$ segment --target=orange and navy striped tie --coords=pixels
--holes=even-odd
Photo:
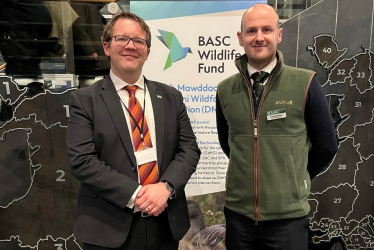
[[[157,162],[153,161],[138,166],[139,176],[140,180],[140,184],[144,186],[145,185],[150,184],[157,183],[159,178]],[[140,129],[142,125],[142,121],[144,113],[139,102],[135,96],[135,92],[138,86],[126,86],[125,88],[129,93],[129,105],[128,109],[129,111],[135,119]],[[132,131],[132,135],[135,151],[139,151],[144,149],[142,144],[140,132],[135,123],[133,119],[130,116],[130,122]],[[152,144],[150,134],[146,120],[144,115],[143,133],[145,148],[152,148]]]

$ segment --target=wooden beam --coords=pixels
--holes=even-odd
[[[7,63],[3,63],[5,64],[0,65],[0,70],[4,69],[6,67]]]

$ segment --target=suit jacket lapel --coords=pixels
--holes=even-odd
[[[147,83],[147,88],[148,88],[152,103],[154,117],[155,123],[156,136],[157,156],[158,166],[161,167],[162,157],[163,144],[164,132],[164,108],[163,93],[153,82],[146,79],[145,80],[146,85]]]
[[[115,125],[118,133],[125,148],[129,157],[131,160],[133,165],[136,166],[136,161],[134,153],[133,147],[128,128],[125,116],[124,117],[123,111],[118,94],[109,76],[105,78],[102,86],[101,95],[104,101],[108,108],[108,110]]]

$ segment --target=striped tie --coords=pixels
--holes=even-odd
[[[159,178],[158,174],[158,170],[157,161],[152,161],[154,162],[149,162],[139,166],[138,167],[140,182],[142,186],[149,184],[157,183]],[[139,102],[135,96],[135,92],[138,86],[126,86],[125,88],[129,93],[129,105],[128,109],[129,111],[135,119],[140,129],[142,125],[143,111]],[[143,147],[141,139],[140,132],[135,123],[133,119],[130,116],[130,122],[132,131],[132,135],[135,151],[143,150]],[[152,144],[150,134],[147,123],[144,116],[143,134],[145,147],[152,148]]]

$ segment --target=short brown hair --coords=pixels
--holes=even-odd
[[[113,17],[105,27],[102,36],[102,42],[108,42],[112,39],[113,35],[113,27],[117,20],[122,19],[129,19],[133,20],[139,24],[142,30],[146,32],[146,40],[148,48],[152,47],[151,46],[151,32],[149,27],[142,18],[130,12],[122,12],[114,15]]]

